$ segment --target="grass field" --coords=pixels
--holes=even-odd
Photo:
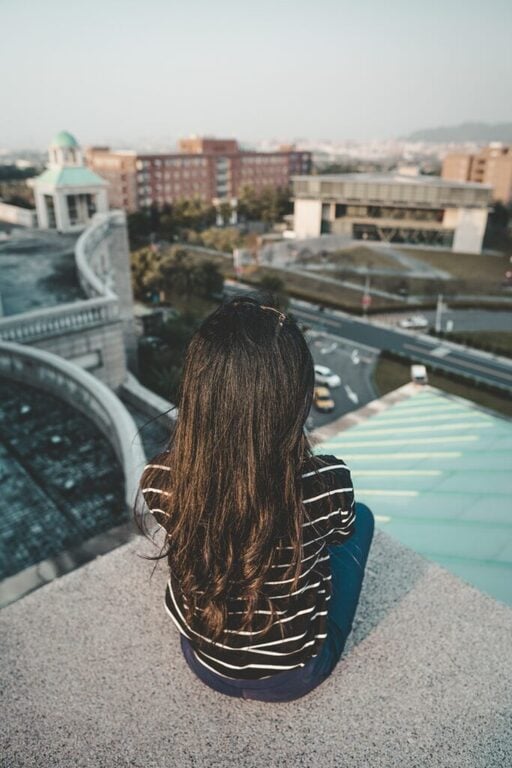
[[[387,269],[402,270],[406,273],[408,270],[398,263],[395,259],[388,255],[383,251],[373,251],[363,246],[355,246],[328,254],[328,262],[338,264],[340,268],[361,267],[366,267],[370,269],[377,269],[382,268]]]
[[[476,346],[481,345],[491,347],[509,356],[512,356],[512,330],[510,331],[461,331],[456,337],[463,339],[469,346],[473,342]],[[511,315],[511,327],[512,325],[512,313]]]
[[[506,255],[461,254],[443,250],[411,249],[400,247],[401,251],[425,262],[436,268],[442,269],[448,272],[455,278],[472,281],[484,280],[487,282],[503,280],[505,271],[512,267]]]
[[[428,372],[429,384],[448,393],[465,398],[483,407],[491,409],[512,418],[512,399],[505,393],[501,395],[490,393],[473,385],[453,380],[439,373]],[[380,357],[374,373],[374,383],[379,397],[405,384],[410,382],[410,364]]]
[[[290,295],[319,304],[332,306],[355,311],[361,311],[361,301],[362,293],[348,288],[342,285],[323,281],[312,276],[308,277],[294,273],[290,270],[286,271],[265,266],[254,271],[250,278],[252,282],[257,282],[265,275],[276,276],[283,280],[286,290]],[[372,308],[389,310],[405,308],[403,302],[376,296],[372,296]],[[361,279],[362,286],[365,280]]]

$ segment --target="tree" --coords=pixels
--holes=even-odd
[[[208,298],[212,295],[222,293],[223,289],[224,281],[223,275],[221,274],[217,265],[210,261],[204,261],[193,268],[193,279],[194,293],[204,298]]]

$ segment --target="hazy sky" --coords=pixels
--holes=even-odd
[[[172,145],[178,137],[193,133],[237,137],[244,140],[309,138],[313,139],[382,138],[404,135],[416,129],[473,120],[496,122],[512,120],[512,0],[278,0],[37,0],[0,0],[0,147],[45,147],[60,128],[72,131],[83,144],[108,142],[125,146],[151,140]]]

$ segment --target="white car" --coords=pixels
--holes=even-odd
[[[408,317],[404,318],[398,323],[401,328],[408,329],[427,329],[429,325],[427,318],[422,315],[415,315]]]
[[[341,380],[339,376],[326,366],[318,365],[314,365],[315,377],[316,384],[325,385],[330,388],[341,386]]]

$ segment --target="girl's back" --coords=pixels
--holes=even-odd
[[[347,540],[354,531],[355,505],[349,470],[336,456],[313,456],[304,428],[313,397],[314,369],[310,351],[296,322],[275,309],[248,298],[237,298],[216,310],[194,335],[187,353],[181,387],[178,418],[169,449],[146,466],[140,484],[149,510],[165,531],[165,550],[170,574],[165,597],[166,608],[179,629],[188,663],[201,666],[195,673],[238,682],[281,679],[277,676],[298,674],[322,654],[329,632],[332,571],[328,547]]]

